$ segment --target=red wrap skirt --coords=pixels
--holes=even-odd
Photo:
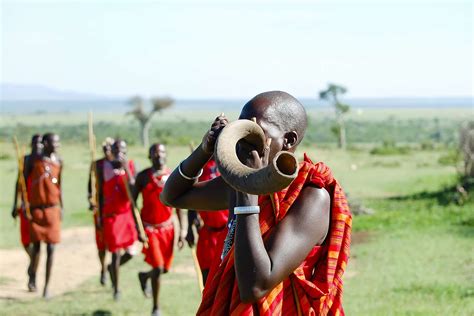
[[[199,238],[197,244],[196,254],[198,259],[201,270],[205,270],[210,269],[211,265],[215,258],[220,256],[222,252],[223,246],[227,231],[226,226],[220,228],[216,228],[210,227],[206,225],[199,230]]]
[[[132,213],[130,211],[122,213],[117,213],[111,216],[107,216],[103,218],[103,239],[108,251],[115,252],[121,249],[124,249],[134,244],[134,243],[138,238],[136,229],[135,224]]]
[[[34,242],[42,241],[48,243],[55,244],[60,242],[61,216],[61,208],[58,206],[51,206],[47,207],[42,207],[44,208],[36,207],[31,209],[32,220],[31,223],[31,241]]]
[[[26,217],[25,212],[24,214],[24,209],[20,209],[16,212],[18,212],[20,220],[20,232],[21,242],[23,246],[27,246],[31,242],[30,233],[30,223]]]
[[[145,256],[144,260],[153,268],[159,268],[166,272],[169,270],[173,259],[174,233],[174,226],[171,219],[160,225],[156,225],[154,226],[145,224],[145,230],[148,240],[148,248],[143,247],[142,252]]]

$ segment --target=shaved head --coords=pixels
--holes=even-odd
[[[286,132],[296,131],[298,134],[298,145],[304,137],[307,125],[307,115],[303,106],[296,98],[285,92],[281,91],[272,91],[259,94],[246,103],[242,110],[240,118],[244,118],[253,117],[260,118],[268,123],[273,125],[285,133]]]

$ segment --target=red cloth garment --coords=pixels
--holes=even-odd
[[[31,224],[31,239],[33,242],[42,241],[49,243],[60,243],[61,213],[61,191],[59,182],[61,167],[59,163],[53,161],[46,156],[41,159],[36,159],[33,163],[33,168],[30,176],[31,180],[30,186],[31,190],[29,198],[30,202],[30,209],[32,217]]]
[[[211,211],[199,210],[199,214],[204,224],[199,231],[199,236],[196,248],[196,253],[201,270],[209,270],[213,261],[220,256],[227,228],[226,226],[228,221],[228,210]],[[203,168],[203,173],[199,179],[200,182],[207,181],[220,176],[217,166],[214,160],[210,159]]]
[[[21,208],[17,210],[17,214],[19,214],[20,220],[20,239],[23,246],[26,246],[31,243],[30,228],[30,223],[26,215],[26,210],[23,201],[23,204]],[[25,178],[26,182],[27,196],[29,201],[32,198],[30,197],[31,191],[31,177]],[[29,155],[25,157],[25,163],[31,156]]]
[[[103,220],[103,238],[108,251],[115,252],[120,249],[126,248],[132,245],[138,238],[136,227],[132,212],[132,205],[127,192],[126,185],[128,185],[128,176],[124,170],[117,170],[117,173],[109,180],[104,179],[102,186],[103,197],[103,206],[102,210]],[[134,168],[133,161],[129,160],[129,168],[133,176]]]
[[[172,219],[172,208],[165,205],[160,201],[159,197],[163,189],[165,183],[171,171],[167,168],[160,176],[153,176],[153,171],[151,168],[145,171],[148,177],[148,182],[141,191],[143,199],[143,206],[141,210],[141,216],[145,229],[148,240],[148,248],[143,247],[142,252],[145,256],[144,261],[154,268],[159,268],[166,272],[170,269],[171,264],[173,260],[174,234],[174,227]]]
[[[342,304],[342,278],[349,256],[350,237],[352,218],[347,201],[340,185],[333,177],[329,168],[323,163],[313,164],[306,154],[304,160],[300,165],[298,176],[289,187],[270,196],[259,196],[259,204],[261,209],[260,218],[260,228],[264,239],[278,222],[283,219],[305,185],[312,184],[325,189],[329,192],[331,199],[331,211],[330,228],[325,242],[320,246],[314,246],[305,259],[296,270],[273,289],[264,297],[253,304],[246,304],[241,302],[234,268],[234,250],[233,246],[220,263],[212,266],[203,294],[203,298],[197,314],[202,315],[254,315],[254,310],[260,315],[344,315]]]
[[[24,208],[20,208],[17,213],[19,214],[20,220],[20,234],[21,242],[23,246],[27,246],[31,242],[30,229],[30,223],[25,214],[25,212]]]
[[[104,233],[103,226],[100,226],[99,223],[99,214],[98,212],[94,212],[93,219],[94,217],[95,234],[95,238],[97,249],[100,251],[106,250],[106,247],[104,237]]]
[[[94,224],[95,230],[95,239],[97,248],[100,252],[106,250],[104,236],[103,222],[100,226],[100,214],[98,210],[94,210],[93,215]],[[101,208],[102,206],[100,201],[101,199],[100,195],[102,194],[100,188],[101,188],[100,184],[103,178],[103,168],[106,161],[105,157],[95,161],[96,180],[95,183],[95,189],[98,194],[98,201],[96,201],[100,204],[96,207]],[[89,182],[89,187],[91,184]],[[91,189],[89,192],[91,193]]]
[[[143,247],[141,252],[145,255],[144,261],[148,263],[153,268],[160,268],[164,272],[169,271],[173,260],[174,234],[174,226],[171,218],[166,225],[160,227],[146,226],[145,230],[148,240],[148,248]]]

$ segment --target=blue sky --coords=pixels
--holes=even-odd
[[[196,1],[27,1],[2,1],[1,9],[1,82],[44,85],[56,88],[114,96],[126,96],[138,93],[145,96],[167,94],[179,98],[247,98],[266,90],[284,90],[301,97],[313,97],[330,81],[348,86],[350,97],[473,96],[473,6],[471,1]]]

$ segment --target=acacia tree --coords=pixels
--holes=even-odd
[[[151,120],[154,114],[159,112],[170,107],[174,104],[174,99],[167,97],[156,97],[151,99],[150,102],[152,106],[151,110],[147,111],[145,108],[145,101],[142,97],[138,96],[134,96],[129,100],[129,104],[133,109],[126,114],[132,115],[136,118],[140,125],[140,137],[142,145],[146,148],[150,147],[149,146],[149,129],[151,124]]]
[[[338,138],[338,144],[339,148],[346,149],[346,135],[344,118],[346,113],[350,112],[350,106],[346,104],[340,103],[339,96],[344,94],[348,91],[345,87],[335,84],[329,83],[327,89],[319,92],[319,98],[326,101],[331,102],[335,110],[336,120],[336,125],[331,129]]]

